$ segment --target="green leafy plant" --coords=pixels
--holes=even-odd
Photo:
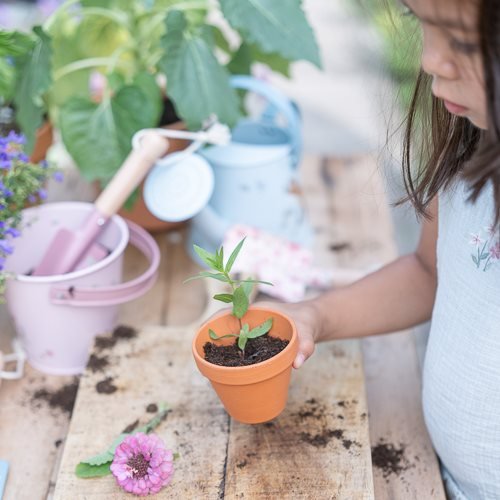
[[[222,247],[213,254],[194,244],[194,249],[197,254],[214,272],[202,271],[197,275],[186,280],[185,282],[201,278],[211,278],[226,283],[231,290],[231,293],[215,294],[213,298],[224,303],[232,303],[232,315],[238,319],[240,328],[239,333],[219,336],[211,329],[209,329],[209,335],[212,340],[219,340],[225,338],[234,337],[238,339],[238,346],[244,358],[246,345],[249,339],[257,338],[269,332],[272,327],[273,321],[271,317],[261,324],[251,329],[247,323],[243,323],[242,320],[248,309],[252,290],[255,284],[261,283],[273,286],[271,282],[249,279],[238,279],[229,274],[244,243],[245,239],[244,237],[234,249],[225,265],[224,262],[224,249]]]
[[[217,115],[220,121],[229,125],[235,124],[240,114],[241,106],[239,94],[229,85],[230,72],[249,73],[252,63],[261,62],[288,76],[289,62],[301,59],[320,65],[318,47],[299,0],[81,0],[66,0],[42,26],[36,27],[22,43],[28,48],[10,56],[16,67],[16,79],[13,98],[17,112],[17,120],[31,146],[45,113],[61,133],[63,142],[87,180],[108,181],[129,153],[131,137],[138,129],[158,126],[165,95],[172,101],[179,116],[189,128],[197,128],[212,114]],[[0,31],[0,58],[2,45],[13,47],[16,35],[6,35]]]

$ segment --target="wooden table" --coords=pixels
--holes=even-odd
[[[156,237],[163,255],[158,284],[145,296],[122,309],[120,322],[138,329],[136,338],[118,342],[113,348],[95,353],[109,362],[101,371],[88,370],[81,378],[73,416],[57,405],[70,397],[77,379],[45,376],[28,367],[25,378],[16,382],[4,382],[0,389],[0,456],[12,464],[5,498],[9,500],[64,499],[128,499],[116,486],[112,477],[84,480],[76,478],[73,471],[77,461],[102,451],[125,426],[148,419],[147,405],[166,401],[173,410],[156,431],[179,455],[173,481],[156,498],[209,499],[224,498],[303,499],[445,499],[437,463],[423,421],[420,402],[420,373],[410,331],[371,339],[334,342],[318,346],[317,353],[301,370],[294,372],[286,411],[271,423],[254,426],[243,425],[229,419],[207,382],[196,370],[189,351],[192,333],[202,317],[213,311],[206,307],[206,293],[203,282],[181,283],[200,269],[187,257],[184,247],[185,230]],[[315,228],[317,265],[364,268],[390,261],[395,255],[392,227],[381,177],[371,156],[346,159],[307,158],[301,169],[306,208]],[[127,251],[126,276],[136,275],[145,264],[133,250]],[[105,380],[117,389],[107,395],[95,390],[98,383]],[[4,345],[9,326],[5,320],[1,336]]]

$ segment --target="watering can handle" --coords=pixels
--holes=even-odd
[[[130,243],[141,251],[147,258],[150,264],[148,269],[140,276],[132,280],[122,284],[102,287],[81,287],[53,286],[50,290],[50,299],[53,304],[60,305],[65,305],[73,307],[105,307],[125,303],[139,297],[149,290],[155,282],[157,277],[157,272],[160,261],[160,253],[157,245],[154,239],[143,229],[130,221],[126,221],[130,234]]]
[[[262,96],[281,113],[283,114],[287,121],[287,125],[289,130],[292,143],[292,150],[291,154],[293,167],[296,168],[299,163],[302,151],[302,144],[301,123],[300,116],[297,109],[286,96],[268,84],[262,81],[246,75],[238,75],[231,77],[230,82],[233,88],[248,90]]]

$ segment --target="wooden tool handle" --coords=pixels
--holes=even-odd
[[[138,149],[133,149],[125,161],[116,174],[95,202],[96,209],[104,216],[110,217],[116,213],[122,206],[130,194],[139,184],[156,161],[166,154],[169,146],[168,140],[158,134],[150,133],[144,136]]]

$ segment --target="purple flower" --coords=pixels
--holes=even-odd
[[[29,203],[35,203],[37,200],[36,196],[32,194],[30,195],[29,195],[27,199]]]
[[[57,181],[58,182],[62,182],[64,180],[64,176],[62,172],[61,172],[58,171],[53,174],[53,179]]]
[[[7,159],[0,159],[0,169],[7,170],[11,168],[11,161]]]
[[[5,254],[12,254],[13,250],[13,247],[5,240],[0,240],[0,251],[4,253]]]
[[[5,230],[5,234],[9,235],[15,238],[20,236],[21,234],[21,233],[18,229],[14,228],[9,228]]]
[[[126,437],[120,445],[116,448],[113,461],[110,468],[118,484],[126,491],[141,496],[159,492],[163,487],[169,483],[173,474],[173,452],[167,449],[161,439],[153,434],[137,433]]]
[[[38,0],[37,5],[43,16],[43,17],[47,18],[48,17],[59,7],[62,2],[62,0]]]
[[[47,198],[47,191],[44,189],[39,189],[38,194],[39,198],[43,200]]]

